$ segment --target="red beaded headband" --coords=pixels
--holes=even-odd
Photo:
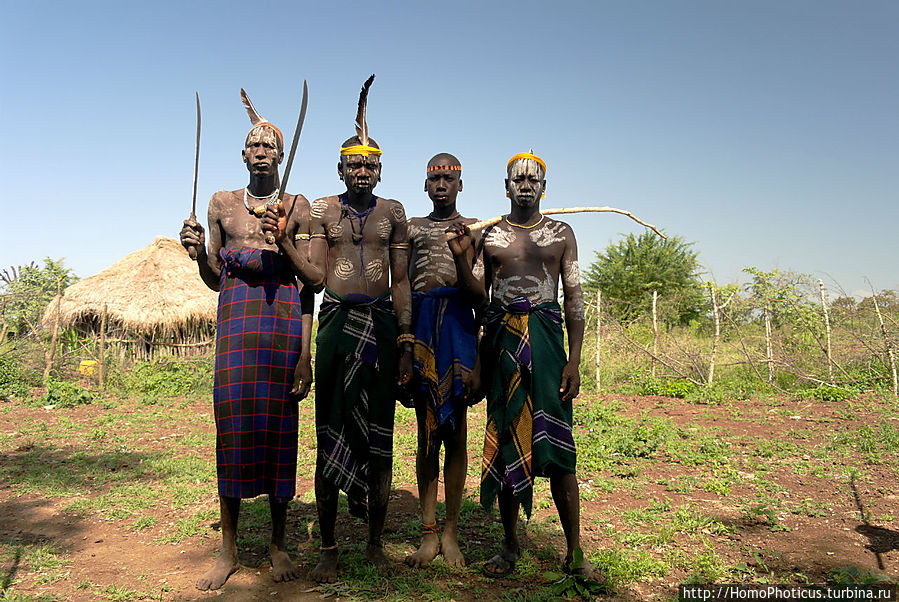
[[[432,166],[428,166],[426,171],[429,172],[440,170],[461,171],[462,167],[459,165],[436,165]]]

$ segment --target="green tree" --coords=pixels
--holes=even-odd
[[[43,267],[31,264],[12,269],[12,274],[5,270],[2,275],[3,287],[0,291],[0,306],[2,310],[3,320],[12,333],[21,336],[39,323],[44,311],[57,292],[57,282],[61,291],[78,280],[70,268],[64,267],[64,259],[54,260],[47,257],[43,259]]]
[[[652,233],[647,232],[636,236],[629,234],[623,240],[609,245],[604,252],[596,251],[596,259],[585,272],[584,288],[593,293],[599,288],[607,299],[611,300],[610,311],[617,319],[627,321],[651,310],[653,291],[658,291],[660,304],[668,321],[685,323],[700,316],[703,312],[705,300],[699,275],[698,255],[682,237],[674,236],[664,239]]]

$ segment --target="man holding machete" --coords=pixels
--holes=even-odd
[[[303,106],[281,186],[277,169],[284,157],[281,130],[260,116],[242,89],[242,97],[252,124],[241,153],[250,175],[249,184],[243,189],[215,192],[208,206],[209,238],[207,250],[204,228],[193,217],[185,222],[180,234],[183,247],[197,260],[200,276],[209,288],[219,292],[215,370],[214,406],[216,425],[216,453],[223,547],[216,564],[196,582],[199,590],[218,590],[239,567],[236,544],[236,532],[241,499],[268,494],[272,524],[270,551],[275,582],[298,579],[298,569],[287,554],[285,530],[287,504],[295,495],[298,419],[298,401],[306,396],[312,381],[311,362],[312,289],[321,286],[322,274],[305,259],[308,249],[300,247],[289,260],[282,252],[281,239],[308,229],[309,203],[304,196],[283,194],[308,100],[304,85]],[[297,275],[304,286],[297,286]]]

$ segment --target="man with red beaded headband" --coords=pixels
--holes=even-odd
[[[482,234],[485,283],[491,294],[479,356],[480,370],[472,379],[486,391],[488,420],[485,439],[481,487],[481,504],[489,510],[498,496],[504,537],[502,551],[485,563],[482,571],[491,578],[509,575],[521,553],[517,533],[517,522],[520,505],[531,516],[534,477],[547,477],[568,545],[563,567],[593,577],[596,571],[588,562],[572,565],[579,557],[579,498],[575,470],[576,456],[572,428],[572,402],[580,388],[579,367],[584,330],[584,310],[574,233],[568,225],[540,214],[540,201],[546,188],[546,162],[532,153],[519,153],[507,163],[506,191],[511,200],[510,213]],[[568,358],[564,350],[563,312],[557,301],[560,280],[564,296],[564,321],[568,336]]]
[[[271,209],[278,199],[278,165],[283,161],[283,137],[279,129],[259,115],[242,89],[242,96],[253,125],[247,135],[242,156],[251,177],[246,188],[215,192],[208,207],[209,238],[208,245],[203,227],[193,219],[186,220],[180,234],[182,246],[195,252],[200,275],[209,288],[219,292],[216,346],[214,402],[216,429],[216,452],[223,546],[216,564],[196,582],[199,590],[219,589],[239,566],[236,543],[240,499],[268,494],[272,524],[270,551],[274,581],[297,580],[299,571],[287,554],[285,530],[287,504],[295,495],[298,423],[298,401],[307,395],[312,378],[310,361],[312,289],[321,286],[322,276],[305,258],[308,250],[303,246],[298,259],[289,259],[282,253],[282,239],[308,229],[309,203],[304,196],[284,194],[281,220]],[[266,243],[262,219],[269,207],[269,230],[278,229],[276,244]],[[304,384],[291,391],[294,376]],[[298,286],[296,275],[310,288]]]
[[[462,189],[461,164],[452,154],[442,153],[430,159],[426,171],[425,190],[433,204],[433,211],[425,217],[412,218],[409,222],[409,238],[411,249],[409,276],[413,293],[413,316],[415,380],[412,387],[418,425],[418,443],[416,469],[422,514],[422,541],[418,550],[406,558],[406,565],[423,568],[441,552],[450,566],[464,567],[464,559],[457,540],[457,527],[467,467],[467,381],[476,359],[477,329],[473,310],[487,301],[482,282],[471,275],[475,247],[470,232],[464,232],[464,225],[474,223],[474,219],[462,217],[456,208],[457,195]],[[439,541],[436,520],[440,443],[445,446],[445,483],[446,517],[443,534]],[[446,240],[447,227],[462,231],[462,236]],[[466,264],[459,270],[455,267],[459,263]],[[484,274],[480,263],[478,273]]]
[[[357,135],[342,144],[337,171],[347,190],[341,194],[318,199],[312,204],[309,236],[311,260],[327,276],[325,294],[320,308],[316,356],[316,400],[317,454],[315,488],[321,538],[320,559],[310,576],[318,582],[333,582],[337,580],[338,552],[335,529],[339,490],[347,492],[351,513],[368,519],[368,542],[364,556],[379,568],[389,565],[381,541],[391,484],[394,416],[397,385],[407,385],[412,375],[411,294],[407,271],[409,249],[405,211],[400,201],[374,196],[373,191],[381,176],[380,148],[368,135],[365,114],[366,98],[374,75],[363,85],[357,116]]]

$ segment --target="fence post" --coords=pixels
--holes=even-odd
[[[55,353],[58,335],[61,310],[61,280],[57,279],[57,293],[55,299],[57,305],[51,338],[51,342],[45,357],[45,366],[42,380],[45,387],[47,385]]]
[[[658,357],[658,338],[659,340],[657,317],[657,291],[653,290],[652,307],[652,318],[653,340],[653,357],[651,361],[651,375],[654,379],[656,375],[656,362],[655,357]]]
[[[714,333],[713,344],[709,367],[707,382],[709,386],[713,385],[714,381],[716,360],[720,336],[720,319],[719,310],[715,288],[715,284],[709,281],[708,286],[714,322]]]
[[[831,342],[831,331],[829,313],[826,303],[824,293],[824,286],[823,281],[819,279],[818,281],[820,294],[820,298],[825,321],[826,337],[826,352],[828,364],[829,385],[834,386],[833,365]]]
[[[878,316],[881,332],[887,353],[891,369],[893,389],[894,396],[899,396],[899,379],[897,379],[897,370],[896,363],[891,343],[887,335],[887,331],[885,325],[876,297],[876,292],[872,288],[872,297],[877,316]]]
[[[600,380],[600,342],[601,320],[601,291],[597,288],[596,305],[596,314],[597,318],[595,344],[595,380],[597,393],[599,393],[601,381]]]
[[[106,336],[106,331],[108,315],[108,304],[104,303],[101,317],[100,336],[99,361],[99,389],[104,391],[105,383],[105,358]]]
[[[768,382],[773,384],[774,380],[773,355],[771,343],[771,319],[769,305],[767,298],[766,297],[764,310],[765,326],[766,354],[766,360],[768,371]]]

